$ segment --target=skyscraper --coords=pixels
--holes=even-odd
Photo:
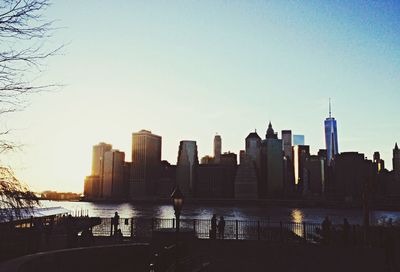
[[[329,100],[329,117],[325,119],[324,125],[325,123],[325,139],[327,154],[327,165],[330,166],[332,161],[334,158],[339,152],[338,144],[337,125],[336,120],[331,115],[331,103]]]
[[[278,139],[277,135],[274,131],[270,121],[266,135],[266,139],[261,142],[260,165],[259,195],[261,197],[280,197],[283,195],[284,183],[283,155],[282,146],[282,140]]]
[[[126,187],[127,181],[124,179],[126,178],[125,171],[125,153],[117,150],[109,150],[104,155],[104,174],[103,197],[111,199],[123,199],[127,196],[125,194],[126,192]]]
[[[283,147],[284,155],[292,161],[292,131],[290,130],[282,130],[282,135]]]
[[[251,133],[246,137],[245,143],[246,141],[246,149],[245,151],[247,156],[258,165],[259,163],[260,148],[261,144],[261,139],[257,133],[256,131]]]
[[[394,149],[393,150],[393,170],[396,182],[400,182],[400,150],[396,142]]]
[[[112,145],[102,142],[97,145],[93,146],[92,161],[92,176],[98,176],[99,178],[99,186],[98,191],[100,199],[102,196],[103,198],[104,175],[104,154],[112,149]]]
[[[198,156],[197,145],[196,141],[191,141],[185,140],[180,142],[178,154],[176,176],[177,184],[186,196],[193,196],[195,191],[196,173],[197,168],[199,163],[198,160]]]
[[[221,153],[222,147],[222,143],[221,136],[219,135],[215,135],[214,140],[214,163],[219,164],[220,162]]]
[[[154,194],[155,184],[159,176],[161,164],[161,152],[162,138],[159,136],[151,133],[151,131],[143,130],[132,134],[132,173],[129,186],[129,194],[131,198],[141,197]]]
[[[251,133],[246,137],[245,142],[246,151],[240,150],[240,164],[238,167],[235,179],[234,188],[234,194],[235,198],[240,199],[256,199],[258,196],[258,168],[260,161],[260,157],[261,139],[256,131]]]

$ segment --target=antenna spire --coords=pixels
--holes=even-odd
[[[331,118],[331,98],[329,98],[329,118]]]

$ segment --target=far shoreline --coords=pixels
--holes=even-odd
[[[184,200],[186,204],[196,205],[219,206],[224,207],[224,206],[247,207],[275,207],[298,208],[312,208],[335,209],[340,209],[344,210],[353,209],[363,209],[363,203],[360,201],[347,202],[343,201],[315,200],[289,199],[282,200],[272,199],[225,199],[200,199],[193,198]],[[40,198],[39,200],[43,200],[65,202],[86,202],[102,204],[117,204],[128,203],[133,204],[170,205],[172,201],[168,198],[147,198],[131,200],[97,200],[83,198],[78,200],[76,199],[71,200],[47,199]],[[398,203],[393,202],[389,203],[381,201],[376,201],[369,204],[369,210],[392,211],[400,211],[400,202]]]

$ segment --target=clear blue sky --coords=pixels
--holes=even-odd
[[[294,133],[304,134],[313,152],[324,147],[323,122],[328,114],[328,98],[332,97],[334,117],[338,120],[339,145],[340,151],[359,151],[371,158],[374,151],[380,151],[391,170],[391,154],[395,141],[400,141],[400,2],[392,1],[87,1],[55,1],[45,14],[50,19],[57,19],[56,25],[61,27],[48,42],[48,46],[67,43],[64,54],[53,58],[49,61],[41,80],[66,84],[58,92],[41,94],[32,98],[30,108],[8,117],[7,126],[15,129],[14,138],[25,145],[23,150],[9,157],[18,175],[35,190],[52,189],[82,192],[84,176],[90,174],[92,145],[104,141],[125,152],[130,161],[131,132],[146,128],[163,137],[162,158],[176,164],[179,141],[183,139],[197,140],[200,156],[211,154],[213,137],[216,132],[222,135],[223,150],[237,152],[244,147],[244,137],[256,128],[263,138],[270,119],[275,130],[292,129]]]

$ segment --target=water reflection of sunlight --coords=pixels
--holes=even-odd
[[[161,205],[157,210],[157,217],[160,218],[175,218],[174,210],[172,206],[173,205]]]
[[[298,224],[294,224],[292,230],[295,234],[299,236],[303,236],[303,224],[302,226],[304,216],[302,211],[298,209],[293,209],[291,213],[292,221],[293,222]]]
[[[298,209],[293,209],[291,213],[292,221],[292,222],[299,223],[303,223],[303,218],[304,216],[302,211]]]

